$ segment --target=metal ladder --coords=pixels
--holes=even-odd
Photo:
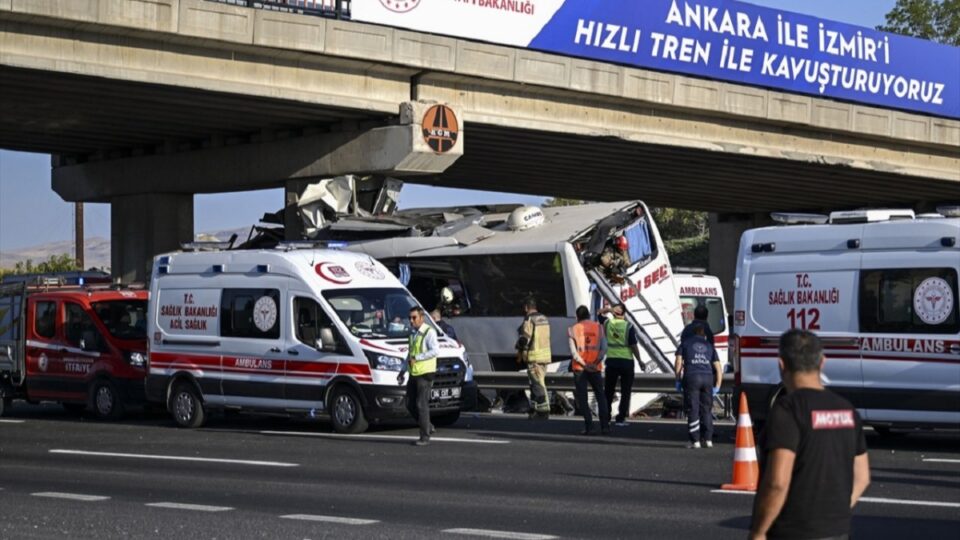
[[[658,338],[652,336],[648,331],[649,325],[643,325],[638,318],[635,310],[627,309],[625,313],[625,318],[636,330],[640,346],[647,354],[662,373],[675,374],[674,365],[670,357],[657,342]],[[612,305],[623,303],[618,294],[597,269],[587,270],[588,279],[596,286],[598,291],[604,299]],[[644,310],[652,316],[656,325],[663,333],[658,339],[663,342],[663,336],[667,337],[669,343],[673,345],[673,352],[675,352],[678,345],[676,338],[671,334],[662,320],[639,293],[636,297],[642,303]]]
[[[642,312],[648,313],[655,322],[651,324],[643,325],[636,315],[637,310],[626,309],[625,318],[637,331],[638,338],[641,346],[650,357],[662,373],[675,374],[674,364],[672,359],[679,347],[679,341],[670,331],[662,319],[643,296],[639,290],[637,295],[629,300],[637,299],[643,306]],[[595,284],[601,295],[613,306],[622,303],[626,305],[630,302],[623,302],[603,276],[595,269],[587,271],[588,279]],[[656,342],[666,340],[673,349],[666,351]],[[660,331],[661,336],[655,337],[650,335],[647,328],[654,328]],[[720,396],[716,396],[713,401],[726,409],[726,405]],[[628,279],[627,284],[633,285]]]

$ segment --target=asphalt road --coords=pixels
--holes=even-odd
[[[607,437],[581,437],[579,419],[528,420],[514,415],[466,415],[453,427],[439,430],[429,448],[412,447],[416,429],[404,424],[373,429],[364,436],[335,436],[326,423],[246,416],[214,417],[205,428],[193,431],[176,428],[164,415],[132,416],[120,423],[102,423],[67,413],[55,405],[28,406],[19,402],[0,424],[0,538],[467,538],[481,536],[511,538],[744,538],[749,524],[752,495],[714,493],[719,484],[730,481],[733,427],[729,424],[719,428],[718,444],[712,449],[683,449],[684,425],[670,421],[635,422]],[[928,433],[887,440],[869,434],[874,482],[855,511],[854,537],[871,538],[956,538],[960,527],[960,437]]]

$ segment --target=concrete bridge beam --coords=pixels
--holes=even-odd
[[[193,196],[189,194],[153,193],[111,197],[111,266],[113,276],[121,278],[125,282],[146,282],[150,275],[153,257],[157,254],[180,249],[181,243],[193,241],[194,221]]]
[[[398,177],[441,174],[463,154],[463,130],[461,126],[451,126],[456,134],[456,144],[440,153],[434,150],[424,136],[424,117],[432,103],[406,102],[400,106],[399,124],[362,130],[308,135],[295,138],[208,148],[178,153],[134,157],[55,167],[52,173],[52,188],[66,201],[106,201],[119,196],[148,193],[172,193],[189,194],[252,190],[283,186],[284,182],[351,174],[380,174]]]

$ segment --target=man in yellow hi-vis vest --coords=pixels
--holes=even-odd
[[[439,354],[439,348],[436,330],[424,320],[426,316],[423,308],[415,307],[409,311],[409,319],[414,332],[410,335],[408,353],[406,362],[410,375],[407,382],[406,395],[406,406],[412,417],[417,420],[420,430],[420,438],[413,443],[417,446],[426,446],[429,442],[433,427],[430,420],[429,401],[437,365],[437,358]],[[402,380],[402,371],[398,378]]]
[[[550,345],[550,328],[548,319],[537,311],[537,305],[534,299],[528,298],[523,304],[524,319],[518,331],[519,335],[516,347],[518,351],[520,360],[527,364],[528,375],[532,405],[529,417],[545,419],[549,418],[550,406],[545,382],[546,366],[553,360]]]
[[[598,313],[599,319],[604,328],[607,342],[605,379],[604,384],[608,409],[612,407],[613,399],[616,392],[618,380],[620,384],[620,393],[619,410],[615,420],[615,425],[623,427],[628,425],[627,421],[630,414],[630,404],[635,373],[635,358],[642,372],[646,369],[640,352],[638,336],[634,327],[625,319],[626,309],[622,303],[610,308],[601,309]],[[607,317],[611,312],[613,317]]]

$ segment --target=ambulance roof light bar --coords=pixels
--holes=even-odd
[[[692,275],[695,277],[702,277],[708,270],[704,267],[697,267],[675,266],[674,269],[675,273],[679,273]]]
[[[811,224],[820,225],[828,223],[828,216],[823,214],[805,213],[774,212],[770,214],[772,219],[777,223],[788,225]]]
[[[284,251],[288,251],[302,249],[317,249],[325,247],[321,241],[305,240],[291,240],[289,241],[282,241],[277,244],[276,248]]]
[[[348,244],[348,242],[335,240],[293,240],[291,241],[282,241],[277,244],[276,249],[280,249],[287,251],[301,249],[344,249]]]
[[[830,217],[830,224],[868,223],[906,219],[911,220],[915,219],[915,214],[913,210],[905,209],[862,209],[858,210],[831,212]]]

